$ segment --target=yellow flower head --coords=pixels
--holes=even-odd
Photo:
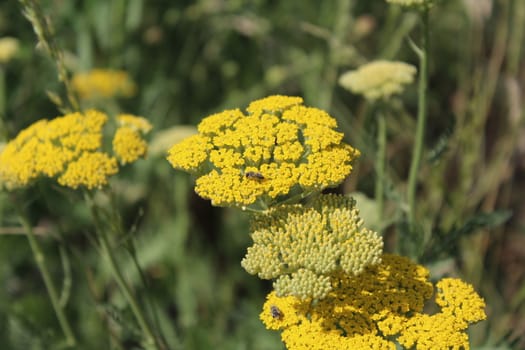
[[[144,139],[144,134],[149,132],[153,126],[144,118],[126,114],[122,114],[117,117],[117,119],[119,126],[116,131],[112,142],[113,144],[113,150],[119,161],[123,164],[131,163],[135,161],[139,158],[145,156],[147,149],[147,143]]]
[[[412,65],[401,62],[379,60],[364,65],[353,71],[349,71],[343,74],[338,81],[340,85],[354,93],[363,95],[367,100],[375,100],[389,97],[394,94],[400,93],[403,89],[404,85],[412,83],[417,69]]]
[[[72,79],[72,84],[74,89],[81,99],[109,98],[116,97],[132,97],[136,92],[136,85],[125,71],[105,69],[94,69],[90,71],[82,73],[75,74]]]
[[[438,290],[436,300],[442,308],[441,312],[431,315],[423,313],[423,305],[433,294],[433,286],[428,280],[429,274],[427,269],[413,263],[408,258],[384,253],[381,263],[367,268],[361,275],[353,276],[338,271],[332,278],[333,289],[326,298],[316,302],[292,296],[278,297],[274,291],[268,297],[260,316],[267,329],[282,330],[281,338],[289,350],[308,349],[396,349],[396,342],[405,348],[430,349],[469,349],[468,336],[465,332],[470,324],[485,319],[484,303],[471,286],[457,279],[444,279],[436,285]],[[277,320],[273,317],[272,304],[283,310],[283,317]]]
[[[132,162],[145,153],[145,142],[142,137],[142,131],[127,125],[122,126],[115,132],[114,141],[116,145],[115,156],[103,150],[103,141],[104,129],[107,125],[108,118],[106,114],[95,110],[89,110],[83,113],[77,112],[58,117],[52,120],[40,120],[23,130],[3,148],[0,154],[0,182],[8,189],[14,189],[27,186],[40,177],[56,178],[59,184],[71,188],[85,187],[89,189],[99,188],[107,184],[108,178],[118,172],[117,157],[123,163]],[[123,131],[130,129],[130,134]],[[122,150],[124,144],[128,149]],[[137,117],[139,122],[142,118]]]
[[[338,195],[328,194],[317,197],[309,207],[298,205],[284,205],[276,207],[265,214],[257,215],[253,218],[251,231],[254,245],[249,247],[246,255],[241,264],[250,274],[255,274],[264,279],[276,279],[274,287],[278,296],[291,295],[304,299],[308,298],[323,299],[333,288],[331,276],[340,271],[351,276],[361,274],[366,267],[379,263],[383,245],[382,239],[377,233],[362,227],[362,221],[355,206],[355,201],[350,198]]]
[[[169,151],[168,159],[174,168],[184,170],[197,176],[196,191],[200,196],[211,200],[213,205],[245,207],[249,206],[253,209],[266,209],[268,205],[277,203],[294,195],[316,191],[341,183],[352,170],[351,162],[359,155],[358,151],[343,142],[343,134],[335,131],[337,124],[334,118],[323,111],[315,108],[302,106],[302,98],[276,95],[252,102],[248,107],[246,114],[237,109],[214,114],[202,120],[198,127],[199,133],[173,146]]]
[[[9,62],[17,53],[19,50],[19,42],[16,38],[8,37],[2,37],[4,38],[0,38],[0,64]]]

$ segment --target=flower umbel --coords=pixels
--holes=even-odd
[[[269,295],[260,315],[261,319],[267,328],[283,330],[281,336],[288,350],[305,349],[396,349],[396,342],[407,348],[428,349],[469,349],[468,337],[465,331],[469,325],[485,318],[484,303],[471,286],[457,279],[442,279],[436,286],[438,290],[436,301],[441,307],[441,312],[431,315],[423,313],[423,305],[433,294],[432,284],[428,281],[429,273],[423,266],[416,265],[406,258],[394,255],[384,254],[379,265],[368,267],[361,275],[353,276],[339,272],[334,276],[333,289],[326,298],[315,303],[310,299],[303,300],[293,296],[279,297],[273,292]],[[276,306],[283,312],[280,320],[273,317],[272,306]]]
[[[72,79],[72,84],[74,89],[81,99],[107,98],[118,97],[132,97],[136,92],[137,87],[125,71],[106,69],[94,69],[88,72],[80,73],[75,74]]]
[[[416,68],[409,64],[401,62],[379,60],[364,65],[355,70],[344,73],[339,80],[340,85],[354,93],[364,95],[365,99],[374,100],[384,98],[389,98],[391,95],[399,93],[403,90],[404,85],[412,83],[416,72]]]
[[[241,264],[250,274],[256,274],[263,279],[276,279],[274,287],[278,296],[291,295],[303,299],[311,298],[320,299],[326,297],[333,287],[332,277],[339,271],[349,275],[359,275],[367,266],[379,264],[383,246],[382,238],[376,233],[363,227],[353,199],[339,195],[328,194],[317,197],[308,207],[299,205],[283,205],[274,208],[267,213],[255,216],[252,222],[252,238],[255,244],[249,248]]]
[[[276,95],[255,101],[248,106],[246,115],[238,109],[229,110],[209,116],[201,121],[198,127],[199,133],[173,146],[169,152],[168,159],[174,168],[186,171],[197,177],[196,192],[201,196],[211,200],[213,205],[222,206],[233,206],[263,210],[269,206],[291,198],[339,184],[352,170],[351,162],[359,155],[358,151],[343,142],[343,134],[336,131],[337,122],[324,111],[311,107],[302,106],[302,98]]]
[[[83,113],[76,112],[50,120],[41,120],[36,122],[20,132],[17,136],[6,145],[0,154],[0,180],[7,189],[14,189],[27,186],[40,177],[56,178],[57,182],[61,185],[72,188],[85,187],[89,189],[99,188],[107,184],[108,178],[118,172],[117,157],[123,164],[135,161],[139,157],[145,154],[146,145],[142,135],[143,131],[125,125],[116,130],[114,139],[117,145],[115,152],[116,157],[103,150],[103,141],[104,129],[107,125],[108,115],[95,110],[89,110]],[[121,132],[122,129],[130,129],[130,133]],[[135,117],[143,123],[142,118]],[[123,145],[128,148],[123,150]]]

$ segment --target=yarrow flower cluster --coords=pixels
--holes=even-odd
[[[190,137],[175,145],[170,149],[168,159],[174,168],[186,171],[196,176],[196,192],[204,198],[210,199],[213,205],[221,206],[248,207],[255,209],[264,209],[294,195],[308,193],[339,184],[349,175],[352,169],[352,161],[359,155],[358,151],[342,141],[343,134],[335,130],[337,124],[335,119],[320,109],[304,106],[302,98],[276,95],[252,102],[248,107],[246,114],[237,109],[224,111],[210,116],[202,120],[198,127],[199,133]]]
[[[132,97],[136,92],[137,88],[134,82],[129,76],[127,72],[121,70],[101,69],[94,69],[90,71],[76,74],[72,77],[72,86],[81,99],[87,100],[91,99],[100,98],[125,97]]]
[[[352,170],[351,163],[360,153],[342,141],[343,135],[335,130],[336,121],[324,111],[304,106],[301,97],[271,96],[251,103],[246,114],[237,109],[224,111],[205,118],[198,126],[198,134],[189,137],[170,148],[168,158],[174,168],[183,170],[197,176],[196,192],[216,205],[255,209],[250,228],[253,242],[241,264],[246,271],[261,278],[274,280],[274,291],[269,294],[260,317],[267,328],[282,331],[281,338],[289,350],[384,349],[410,348],[425,349],[469,349],[468,338],[465,332],[469,325],[485,318],[484,303],[471,286],[457,279],[444,279],[437,283],[436,303],[442,310],[433,315],[423,313],[423,306],[432,297],[434,289],[428,278],[428,270],[403,257],[382,253],[383,243],[381,236],[364,227],[353,199],[340,195],[320,194],[324,188],[339,184]],[[351,75],[350,80],[355,90],[372,99],[383,98],[400,90],[402,85],[411,81],[416,68],[402,63],[377,62]]]
[[[409,64],[401,62],[379,60],[364,65],[355,70],[344,73],[339,80],[340,85],[354,93],[361,94],[368,100],[374,100],[388,98],[392,95],[401,92],[404,86],[413,82],[416,71],[415,67]]]
[[[147,148],[143,136],[151,127],[144,118],[128,115],[122,115],[117,118],[120,124],[113,137],[113,152],[104,152],[103,147],[104,128],[107,124],[108,116],[100,111],[90,110],[83,113],[76,112],[50,120],[40,120],[23,130],[12,140],[6,145],[0,154],[0,182],[8,189],[14,189],[27,186],[40,177],[55,178],[60,185],[72,188],[84,187],[88,189],[99,188],[107,184],[108,178],[118,172],[118,160],[122,164],[130,163],[145,155]]]
[[[332,276],[339,272],[352,276],[360,274],[366,267],[379,263],[383,246],[382,238],[376,233],[363,227],[353,199],[339,195],[328,194],[317,197],[309,206],[295,205],[283,205],[275,207],[267,213],[254,216],[251,229],[254,245],[249,247],[246,256],[240,264],[250,273],[256,274],[263,279],[275,279],[274,288],[278,296],[290,295],[303,299],[311,298],[322,299],[332,290],[333,284]]]
[[[333,280],[333,289],[324,300],[313,303],[311,298],[305,300],[292,296],[278,297],[275,291],[269,294],[260,315],[262,321],[268,329],[282,331],[281,336],[288,350],[301,349],[317,349],[321,350],[340,349],[397,349],[396,345],[420,350],[431,349],[469,349],[468,337],[465,332],[469,325],[487,318],[484,311],[485,303],[470,285],[458,279],[444,278],[436,284],[436,304],[441,308],[440,312],[430,315],[423,312],[423,307],[433,294],[434,288],[428,280],[428,269],[413,263],[408,259],[400,256],[384,254],[379,265],[368,267],[361,275],[353,276],[339,272]]]

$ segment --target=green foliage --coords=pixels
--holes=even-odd
[[[145,116],[154,126],[152,139],[156,145],[149,157],[125,170],[112,183],[123,224],[122,236],[110,237],[123,273],[155,331],[171,349],[283,349],[279,335],[265,330],[258,316],[270,285],[247,274],[239,264],[249,243],[247,217],[233,210],[214,208],[194,195],[192,179],[173,170],[163,156],[166,149],[192,130],[177,127],[197,124],[202,117],[225,109],[246,106],[248,102],[274,93],[303,96],[306,104],[325,109],[338,119],[340,132],[362,153],[350,178],[339,190],[364,193],[362,216],[384,234],[387,250],[403,252],[428,264],[452,261],[442,274],[459,275],[476,285],[490,307],[489,320],[472,330],[473,347],[480,349],[518,349],[525,346],[520,328],[525,319],[524,257],[511,248],[524,240],[522,215],[523,161],[518,143],[523,123],[524,1],[493,1],[493,9],[470,5],[472,1],[440,1],[431,9],[428,114],[424,157],[418,178],[416,204],[417,227],[406,224],[406,182],[411,156],[417,106],[416,86],[408,87],[404,94],[389,101],[389,112],[385,117],[388,131],[384,188],[385,202],[383,222],[375,222],[374,171],[376,123],[370,105],[337,86],[338,75],[377,58],[403,60],[417,66],[418,61],[407,41],[420,39],[417,15],[378,1],[326,1],[311,3],[292,1],[157,1],[129,0],[57,1],[43,0],[40,5],[54,27],[54,38],[65,53],[64,63],[70,72],[81,72],[95,67],[125,69],[140,87],[135,98],[105,101],[96,106],[110,113],[124,112]],[[18,193],[37,235],[59,295],[67,295],[65,309],[81,349],[140,349],[140,328],[96,247],[95,228],[80,193],[66,193],[46,183]],[[0,336],[3,350],[66,348],[40,273],[11,206],[12,197],[0,194],[0,286]],[[56,65],[36,43],[34,32],[17,1],[1,1],[0,6],[0,36],[14,36],[22,46],[16,57],[0,67],[5,105],[0,107],[0,116],[9,139],[36,120],[62,114],[53,100],[67,101],[65,88],[59,83]]]

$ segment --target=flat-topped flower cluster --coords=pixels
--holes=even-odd
[[[170,149],[168,159],[174,168],[186,171],[197,177],[196,192],[204,198],[211,200],[213,205],[221,206],[250,207],[258,209],[265,209],[295,195],[316,192],[328,187],[336,186],[344,180],[351,171],[353,161],[360,153],[343,141],[343,134],[335,130],[337,125],[336,120],[323,111],[312,107],[303,106],[301,98],[278,95],[255,101],[250,104],[246,115],[238,109],[228,110],[204,118],[198,126],[199,133],[175,145]]]
[[[288,349],[336,350],[341,349],[397,349],[396,343],[407,349],[469,349],[468,336],[465,332],[469,325],[485,319],[484,303],[471,286],[458,279],[444,278],[436,284],[435,302],[441,308],[440,312],[430,315],[423,312],[424,304],[434,295],[434,288],[428,280],[429,274],[427,269],[413,263],[408,258],[384,253],[381,264],[368,268],[356,277],[340,272],[335,277],[332,290],[323,300],[303,299],[293,296],[280,297],[274,292],[269,294],[261,312],[260,317],[267,328],[282,331],[282,338]]]
[[[5,146],[0,154],[0,180],[3,186],[9,190],[28,186],[40,177],[55,179],[60,185],[75,189],[81,187],[89,189],[99,188],[106,185],[110,176],[115,175],[119,170],[119,163],[122,165],[133,162],[146,154],[147,146],[144,136],[152,128],[145,118],[131,115],[119,115],[116,119],[117,126],[112,135],[112,149],[106,150],[104,146],[105,129],[109,128],[108,117],[105,113],[95,110],[89,110],[83,113],[78,112],[72,113],[49,120],[39,120],[23,130]]]

